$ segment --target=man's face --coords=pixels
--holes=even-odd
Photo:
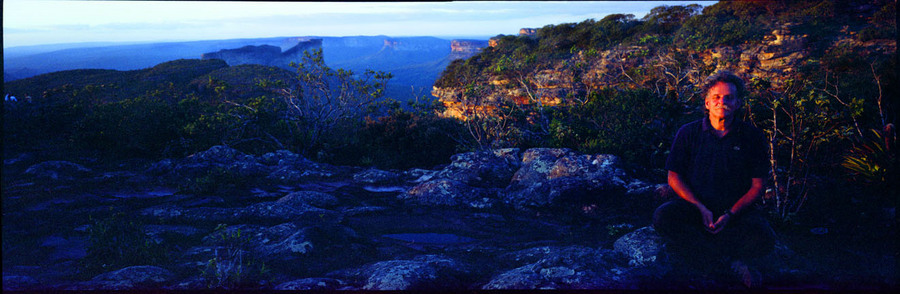
[[[739,104],[736,87],[732,84],[723,82],[718,82],[708,90],[705,100],[705,106],[709,113],[711,119],[724,119],[732,116],[737,109]]]

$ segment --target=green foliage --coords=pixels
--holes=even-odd
[[[404,110],[397,107],[384,116],[376,118],[367,118],[366,123],[361,131],[360,146],[364,149],[357,153],[361,156],[360,160],[367,157],[369,164],[385,168],[394,168],[405,169],[413,167],[429,167],[445,162],[458,151],[456,147],[457,143],[453,138],[461,137],[462,127],[458,121],[448,118],[440,118],[431,113],[424,113]]]
[[[685,6],[661,6],[653,8],[643,19],[641,31],[646,32],[654,32],[661,35],[667,35],[671,34],[681,27],[684,22],[693,17],[699,14],[701,6],[697,4],[692,4]]]
[[[606,226],[606,229],[609,236],[613,237],[617,237],[623,235],[628,232],[633,231],[633,225],[627,223],[624,223],[620,224],[611,224]]]
[[[680,48],[688,48],[699,51],[719,46],[731,46],[738,45],[746,40],[755,40],[760,39],[766,33],[767,25],[763,22],[767,13],[766,8],[767,3],[746,1],[726,1],[704,8],[703,13],[690,18],[683,25],[675,34],[675,44]]]
[[[897,35],[896,8],[897,10],[896,1],[889,1],[887,5],[882,6],[882,8],[874,14],[870,21],[872,26],[865,28],[859,33],[858,37],[860,41],[868,41],[878,39],[896,39]]]
[[[621,155],[625,161],[644,166],[660,167],[664,160],[680,115],[670,109],[674,106],[644,90],[630,90],[620,91],[609,89],[592,94],[586,103],[557,108],[551,115],[552,119],[550,126],[550,146],[571,148],[586,153],[604,153]]]
[[[155,157],[167,152],[179,153],[187,150],[169,150],[171,140],[184,141],[178,131],[187,115],[193,115],[197,112],[172,111],[179,101],[193,97],[189,83],[193,77],[227,66],[221,61],[180,60],[161,64],[149,69],[123,72],[113,71],[82,70],[58,72],[5,84],[7,93],[23,97],[31,97],[30,101],[11,104],[4,108],[4,139],[12,139],[5,145],[15,150],[28,149],[70,154],[91,154],[106,158],[143,157]]]
[[[156,243],[143,232],[143,223],[125,218],[125,213],[116,213],[106,219],[97,219],[91,218],[92,223],[88,230],[88,239],[87,256],[80,261],[85,269],[85,274],[90,276],[130,266],[143,265],[159,265],[168,262],[170,258],[166,247]]]
[[[387,83],[392,77],[391,73],[378,72],[369,70],[357,78],[352,72],[341,69],[334,70],[325,65],[321,49],[311,52],[305,50],[303,62],[291,65],[297,69],[299,83],[286,89],[281,89],[283,100],[287,103],[285,118],[295,122],[294,135],[300,137],[303,153],[321,152],[324,146],[341,146],[353,143],[354,133],[363,121],[367,113],[377,111]]]
[[[213,233],[215,248],[214,255],[201,270],[201,275],[207,282],[207,287],[213,289],[226,289],[251,288],[258,287],[260,282],[267,279],[271,270],[265,263],[249,254],[251,236],[242,233],[240,229],[229,228],[224,224],[219,224]]]
[[[900,167],[900,159],[892,148],[896,148],[897,144],[896,134],[891,130],[885,135],[881,132],[874,129],[870,131],[871,136],[866,138],[849,150],[843,159],[841,166],[847,170],[853,180],[871,189],[875,195],[876,203],[886,203],[896,207],[899,203],[896,179],[900,178],[898,171]]]
[[[598,21],[591,19],[578,23],[568,23],[556,25],[549,25],[537,30],[537,37],[538,43],[535,49],[538,53],[540,59],[566,57],[575,49],[586,50],[593,48],[599,48],[604,49],[617,45],[634,34],[634,28],[640,23],[630,14],[611,14]]]
[[[121,156],[130,156],[146,157],[160,154],[171,142],[179,137],[178,123],[175,116],[168,104],[158,99],[141,97],[142,98],[128,99],[119,102],[97,105],[95,109],[76,124],[72,139],[77,145],[87,149],[100,150]]]

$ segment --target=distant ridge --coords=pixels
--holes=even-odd
[[[309,50],[322,49],[322,39],[291,38],[284,41],[288,44],[293,43],[295,44],[282,52],[282,47],[267,45],[256,46],[250,45],[235,49],[225,49],[215,52],[205,53],[201,55],[201,59],[205,60],[214,59],[221,59],[231,66],[245,64],[256,64],[269,66],[273,66],[286,69],[291,69],[290,64],[293,62],[301,62],[303,57],[303,52]]]

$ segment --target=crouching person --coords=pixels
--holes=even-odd
[[[677,195],[678,199],[662,204],[654,213],[653,226],[660,235],[667,240],[674,253],[695,266],[705,267],[712,272],[730,268],[745,286],[753,288],[761,284],[761,275],[746,263],[773,251],[775,240],[774,233],[761,212],[753,206],[763,196],[765,180],[768,176],[768,165],[766,137],[762,131],[735,117],[744,97],[745,87],[741,78],[727,71],[721,71],[707,78],[702,87],[705,98],[706,117],[683,126],[678,130],[666,162],[668,173],[668,183]]]

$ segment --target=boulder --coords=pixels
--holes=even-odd
[[[523,167],[517,171],[503,194],[504,202],[517,208],[538,207],[571,206],[572,203],[585,203],[593,201],[600,197],[612,197],[612,195],[621,195],[628,191],[627,185],[633,181],[619,166],[618,157],[611,155],[584,155],[575,153],[565,149],[528,149],[523,156]]]
[[[165,160],[155,163],[150,167],[149,171],[153,173],[158,173],[167,170],[171,170],[166,174],[169,179],[177,181],[188,181],[212,176],[223,177],[228,177],[224,180],[238,179],[245,180],[252,180],[266,175],[270,172],[269,168],[260,163],[252,156],[244,154],[237,150],[226,146],[216,145],[207,150],[195,153],[180,161],[173,164]]]
[[[330,178],[335,176],[335,172],[319,168],[316,166],[301,167],[295,166],[277,166],[275,170],[267,175],[265,179],[282,184],[293,184],[297,182],[312,180],[317,180]]]
[[[161,176],[166,174],[172,171],[176,165],[175,160],[166,158],[151,164],[145,171],[148,174],[152,176]]]
[[[2,282],[3,287],[1,288],[5,291],[19,291],[33,289],[38,288],[41,284],[37,280],[29,276],[15,275],[8,275],[4,274]]]
[[[401,183],[402,179],[400,174],[394,172],[386,171],[372,168],[355,174],[352,176],[354,182],[359,183],[373,185],[393,185]]]
[[[495,276],[481,288],[486,290],[509,289],[604,289],[615,288],[617,284],[614,274],[608,270],[611,266],[605,256],[610,255],[609,251],[574,245],[566,247],[540,247],[523,250],[504,255],[500,258],[506,262],[521,265]]]
[[[187,258],[186,262],[202,263],[217,256],[211,255],[218,252],[244,252],[244,260],[260,260],[270,267],[281,270],[301,274],[335,269],[334,267],[366,259],[364,255],[369,253],[364,246],[358,244],[361,240],[355,231],[346,227],[334,225],[318,225],[303,227],[293,222],[289,222],[269,227],[264,226],[244,224],[225,227],[210,234],[203,238],[203,245],[194,249],[194,254]]]
[[[139,215],[152,217],[161,221],[172,223],[192,224],[201,223],[233,223],[240,216],[238,208],[199,207],[191,208],[184,208],[179,206],[167,204],[151,207],[140,210]]]
[[[558,159],[564,156],[577,154],[568,148],[533,148],[526,150],[523,154],[521,167],[513,176],[511,180],[510,186],[520,185],[524,183],[545,180]]]
[[[407,260],[395,260],[383,261],[368,265],[353,271],[351,275],[360,277],[364,281],[361,289],[366,290],[431,290],[440,289],[444,290],[455,289],[465,289],[467,283],[466,278],[469,272],[468,266],[450,258],[438,255],[423,255]]]
[[[462,182],[450,179],[438,179],[421,183],[405,193],[398,195],[398,199],[411,202],[418,205],[431,206],[450,206],[457,207],[488,208],[492,207],[495,201],[496,195],[495,189],[487,189],[468,186]]]
[[[332,195],[320,192],[312,191],[299,191],[297,192],[293,192],[277,200],[275,203],[286,205],[292,207],[299,207],[312,206],[322,208],[330,208],[338,205],[338,199]]]
[[[243,179],[251,179],[263,176],[269,174],[270,168],[258,163],[255,158],[249,155],[243,155],[238,157],[232,162],[229,164],[224,165],[227,170],[232,173],[235,177]]]
[[[269,173],[264,178],[276,184],[293,184],[297,182],[311,180],[319,180],[331,178],[347,172],[346,168],[335,167],[327,164],[314,162],[302,156],[286,150],[280,150],[275,152],[267,153],[259,157],[258,162],[269,167]]]
[[[338,290],[346,286],[346,283],[340,280],[328,278],[307,278],[303,279],[295,280],[276,285],[274,289],[277,290],[298,290],[327,291]]]
[[[314,254],[323,252],[329,247],[352,242],[358,237],[354,231],[348,228],[339,226],[321,226],[299,227],[293,223],[285,223],[264,229],[252,235],[254,246],[253,251],[267,259],[283,259],[287,256],[292,255],[299,255]]]
[[[3,158],[3,164],[5,168],[13,168],[17,169],[23,168],[30,165],[35,162],[36,158],[34,154],[30,153],[22,153],[10,158]]]
[[[87,282],[80,283],[72,290],[123,290],[146,289],[158,289],[162,286],[172,283],[174,277],[174,273],[159,267],[146,265],[144,266],[133,266],[95,276],[94,278]]]
[[[629,266],[648,266],[661,260],[661,254],[665,244],[661,237],[657,234],[653,228],[648,226],[639,229],[625,235],[616,240],[613,247],[616,253],[624,257],[628,262]]]
[[[488,188],[501,188],[506,187],[512,177],[520,167],[520,152],[518,148],[510,148],[464,153],[451,156],[451,164],[435,175],[435,178],[443,178],[458,181],[467,185],[475,187]]]
[[[85,167],[81,165],[67,161],[46,161],[31,166],[26,169],[24,173],[37,179],[46,180],[59,180],[68,181],[86,177],[91,173],[91,169]]]
[[[188,156],[185,160],[186,162],[197,163],[210,163],[227,164],[235,160],[239,157],[245,156],[242,152],[227,146],[220,145],[216,145],[204,151],[198,152]]]
[[[144,225],[143,230],[146,235],[157,244],[167,241],[176,241],[180,239],[188,238],[202,234],[201,230],[192,226],[182,225]]]
[[[189,224],[198,223],[239,223],[249,220],[264,223],[279,223],[289,221],[312,223],[337,223],[342,219],[342,215],[334,211],[315,207],[300,200],[291,197],[281,202],[277,201],[263,202],[249,205],[245,207],[224,208],[216,207],[195,207],[187,208],[170,204],[165,204],[142,209],[139,214],[168,222]]]
[[[499,201],[517,208],[571,207],[575,204],[591,203],[603,197],[613,197],[630,193],[644,193],[653,190],[654,186],[629,177],[620,166],[618,157],[611,155],[583,155],[566,148],[533,148],[525,151],[519,160],[519,149],[504,149],[466,153],[454,155],[452,164],[433,174],[425,174],[417,180],[420,184],[397,197],[403,200],[411,200],[414,204],[434,206],[465,206],[477,208],[494,207]]]
[[[235,221],[250,219],[259,222],[273,222],[296,221],[311,223],[336,223],[340,221],[342,217],[340,213],[333,211],[319,208],[306,204],[287,203],[275,201],[273,202],[264,202],[255,204],[242,208],[235,209],[234,213]]]
[[[298,165],[302,165],[315,164],[313,162],[300,155],[287,150],[277,150],[279,151],[271,152],[267,153],[260,156],[258,160],[261,163],[270,166],[279,166]]]

